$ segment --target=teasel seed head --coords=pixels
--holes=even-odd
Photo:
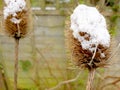
[[[106,65],[107,64],[106,62],[110,55],[110,37],[109,33],[107,29],[105,18],[101,15],[95,7],[91,7],[84,5],[80,5],[76,7],[72,15],[71,16],[71,21],[72,22],[68,21],[70,23],[67,23],[66,38],[67,45],[70,50],[72,57],[73,62],[78,66],[82,68],[86,68],[91,69],[101,67]],[[94,59],[93,56],[94,54],[95,54]],[[71,29],[68,28],[71,27]],[[93,60],[92,59],[93,57]]]
[[[3,0],[5,1],[5,5],[3,13],[4,13],[4,22],[5,32],[10,36],[16,39],[24,38],[27,34],[28,32],[28,25],[29,19],[28,10],[26,6],[26,0]]]

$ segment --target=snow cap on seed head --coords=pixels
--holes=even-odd
[[[17,14],[15,13],[22,11],[24,9],[25,9],[26,4],[25,0],[4,0],[6,5],[6,7],[4,7],[4,19],[5,19],[10,15],[16,16]]]
[[[92,7],[81,4],[82,5],[78,5],[75,9],[72,15],[71,16],[71,29],[73,30],[73,34],[74,38],[78,39],[79,43],[80,42],[83,49],[87,49],[91,51],[92,53],[95,49],[96,48],[91,46],[95,45],[102,45],[104,47],[109,47],[110,45],[110,37],[109,33],[107,29],[106,21],[104,17],[99,12],[95,7]],[[80,33],[84,33],[84,35],[80,35]],[[89,39],[84,39],[87,37]]]

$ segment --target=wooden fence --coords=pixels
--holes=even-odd
[[[64,1],[66,0],[37,0],[37,3],[32,3],[33,8],[33,12],[36,14],[45,15],[65,15],[69,13],[67,12],[71,7],[70,8],[71,2],[73,5],[73,1],[72,3],[71,0],[70,0],[67,2]],[[31,2],[35,2],[32,0],[31,0]]]

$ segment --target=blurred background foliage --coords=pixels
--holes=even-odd
[[[34,25],[34,31],[30,38],[22,42],[26,45],[23,45],[21,43],[21,47],[25,47],[21,55],[28,50],[30,54],[30,58],[26,58],[26,57],[19,60],[19,62],[20,76],[24,76],[23,77],[19,77],[19,90],[44,90],[47,88],[53,87],[59,83],[60,82],[74,78],[78,73],[79,71],[78,67],[76,67],[72,64],[70,58],[72,57],[67,57],[64,42],[64,32],[65,22],[68,21],[69,23],[69,18],[74,9],[78,4],[78,3],[82,4],[86,4],[92,6],[96,6],[102,14],[106,17],[108,28],[112,36],[116,37],[119,32],[120,32],[119,28],[120,18],[120,0],[30,0],[31,4],[31,10],[33,10],[33,17],[34,21],[32,21]],[[6,52],[8,52],[6,48],[8,47],[9,48],[13,49],[13,47],[9,47],[8,46],[12,45],[7,42],[8,41],[5,42],[2,37],[3,37],[1,34],[0,45],[0,90],[12,90],[12,85],[13,81],[12,74],[14,69],[12,67],[14,63],[10,61],[6,61],[11,58],[5,56],[7,56]],[[85,72],[81,74],[80,78],[75,82],[74,82],[64,85],[57,89],[58,90],[85,90],[85,87],[88,73],[86,69]],[[103,75],[105,71],[104,69],[98,69],[97,72],[98,72],[95,78],[95,81],[94,86],[95,90],[104,90],[100,88],[100,84],[102,80],[102,79],[101,75]],[[3,25],[2,19],[3,13],[2,15],[3,4],[3,0],[0,0],[0,18],[1,22],[0,31],[4,29],[2,27]],[[53,17],[57,18],[54,22],[50,19],[54,18]],[[41,31],[39,36],[38,34],[38,30],[40,29]],[[63,55],[59,55],[61,51]],[[57,45],[60,44],[61,48]],[[28,41],[32,43],[28,44]],[[56,58],[57,54],[59,57]],[[60,22],[59,23],[60,20],[64,20]],[[54,27],[53,23],[56,25]],[[37,39],[40,37],[42,39]],[[45,45],[42,46],[41,43]],[[57,39],[56,41],[53,39]],[[60,25],[57,24],[60,23]],[[66,28],[69,29],[69,27]],[[62,59],[59,58],[62,57]],[[113,90],[112,87],[111,90]],[[50,9],[49,11],[47,10]],[[52,39],[49,38],[51,37]],[[27,42],[27,46],[26,46]]]

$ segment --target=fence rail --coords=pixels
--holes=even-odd
[[[65,15],[67,11],[66,10],[70,8],[67,7],[70,3],[70,1],[68,0],[69,2],[65,2],[65,0],[61,1],[63,0],[38,0],[38,2],[36,3],[32,3],[33,9],[32,7],[33,11],[34,13],[35,11],[35,15],[36,14],[40,15],[38,14],[43,15]]]

